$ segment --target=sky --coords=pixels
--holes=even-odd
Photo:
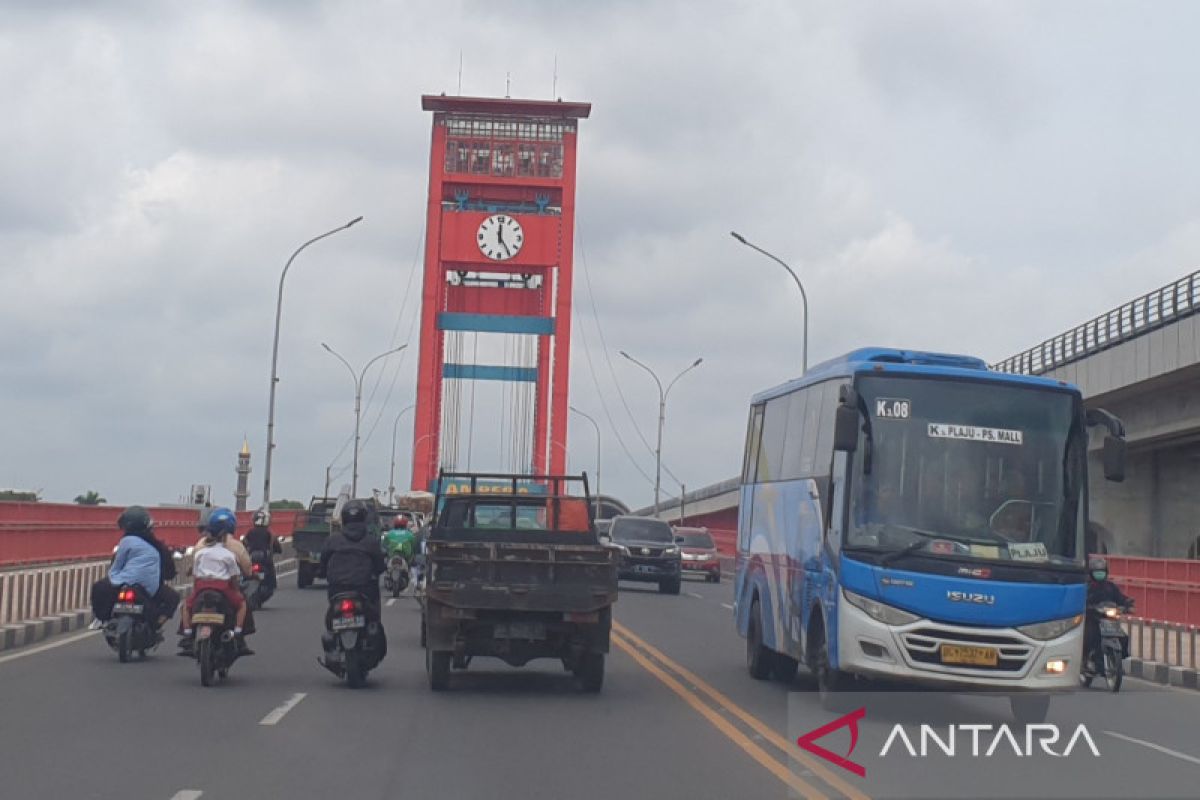
[[[50,501],[96,489],[112,503],[176,503],[193,484],[211,484],[216,502],[233,503],[235,456],[247,436],[253,455],[251,507],[260,501],[275,296],[282,264],[302,242],[362,214],[364,222],[306,249],[287,278],[281,335],[273,498],[305,499],[322,491],[326,466],[347,483],[354,386],[344,367],[319,346],[327,342],[355,365],[406,341],[411,348],[380,363],[365,383],[360,487],[387,489],[396,428],[396,486],[407,486],[413,415],[396,416],[415,399],[416,327],[430,128],[421,93],[591,101],[592,117],[580,123],[572,404],[600,422],[602,488],[636,507],[651,502],[657,393],[649,376],[616,354],[625,349],[667,378],[703,356],[669,395],[663,462],[690,489],[730,477],[739,471],[749,396],[799,374],[804,325],[797,288],[778,266],[732,240],[732,229],[794,265],[810,297],[811,364],[865,344],[966,352],[994,362],[1194,270],[1200,262],[1200,148],[1195,148],[1198,5],[1166,2],[627,2],[259,2],[5,2],[0,11],[0,203],[0,486],[39,490]],[[497,389],[480,387],[473,426],[473,467],[497,467]],[[572,415],[569,467],[596,472],[595,431]]]

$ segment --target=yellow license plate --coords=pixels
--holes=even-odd
[[[223,614],[210,612],[198,612],[193,615],[192,620],[195,623],[223,624],[225,621],[225,617]]]
[[[941,659],[944,664],[958,664],[978,666],[998,666],[998,652],[995,648],[976,646],[966,646],[943,644],[941,648]]]

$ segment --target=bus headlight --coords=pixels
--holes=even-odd
[[[920,617],[911,613],[863,596],[843,588],[842,592],[845,599],[849,602],[862,610],[876,620],[889,625],[903,625],[918,621]]]
[[[1031,638],[1044,641],[1057,638],[1063,635],[1079,625],[1083,620],[1083,615],[1076,615],[1072,617],[1017,627],[1016,629]]]

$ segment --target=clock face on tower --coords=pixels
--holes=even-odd
[[[511,216],[499,214],[487,217],[480,225],[477,234],[477,244],[483,255],[492,260],[503,261],[513,258],[522,248],[524,235],[520,223]]]

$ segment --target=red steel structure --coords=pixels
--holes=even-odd
[[[590,115],[589,103],[423,95],[422,109],[433,112],[417,392],[414,427],[412,489],[428,490],[439,473],[447,413],[445,381],[494,380],[534,385],[532,407],[513,412],[532,416],[532,435],[521,461],[532,475],[565,474],[576,178],[577,122]],[[536,365],[447,363],[447,333],[499,334],[535,338]]]

